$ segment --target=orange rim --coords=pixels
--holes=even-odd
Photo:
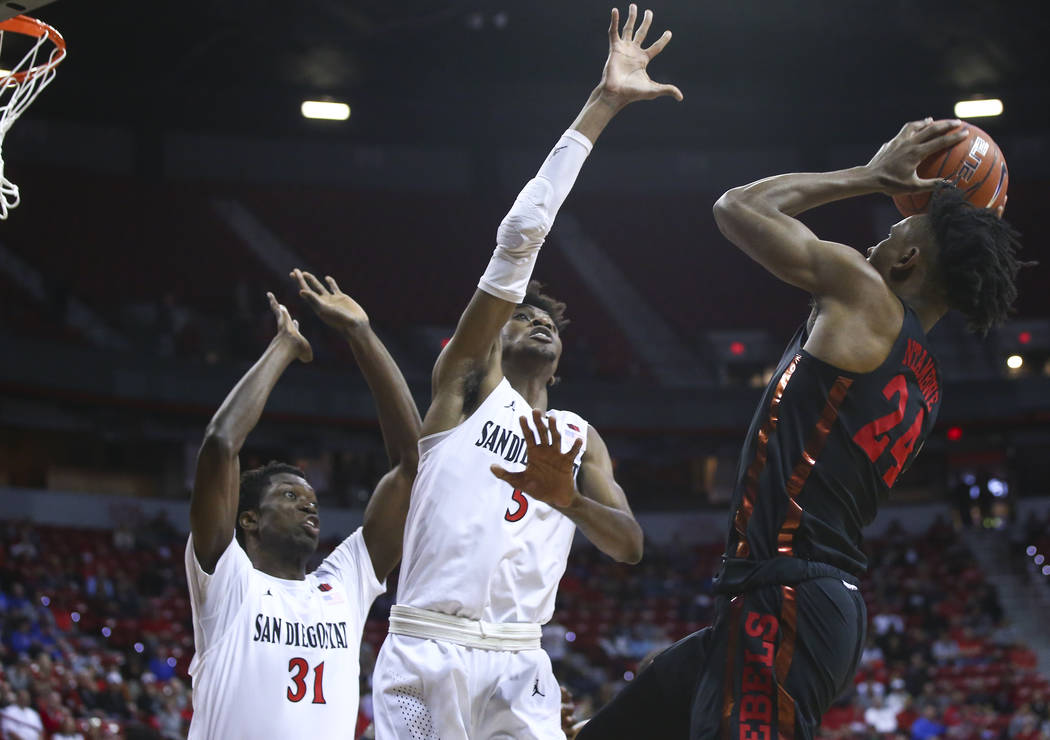
[[[57,65],[66,56],[66,42],[60,33],[53,27],[37,19],[23,15],[18,15],[0,23],[0,31],[11,32],[33,37],[39,39],[46,36],[56,47],[44,64],[37,65],[27,70],[9,75],[20,83],[28,77],[34,75],[47,68]]]

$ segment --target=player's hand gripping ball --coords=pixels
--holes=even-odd
[[[922,178],[940,178],[950,181],[963,191],[967,200],[977,206],[994,210],[1005,204],[1008,184],[1008,169],[1001,150],[988,134],[972,124],[963,123],[962,128],[969,135],[952,147],[927,157],[917,168],[917,175]],[[925,212],[928,207],[930,192],[897,194],[892,198],[901,215],[908,216]]]

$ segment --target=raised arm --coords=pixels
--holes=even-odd
[[[714,217],[721,231],[730,241],[781,280],[807,291],[819,299],[829,297],[848,303],[866,300],[864,286],[870,284],[878,288],[878,276],[859,252],[842,244],[821,240],[795,216],[805,211],[832,201],[878,192],[890,195],[934,189],[940,180],[918,178],[915,167],[928,155],[953,145],[966,136],[963,132],[952,132],[960,123],[954,120],[938,121],[927,120],[906,124],[894,138],[885,144],[867,165],[827,173],[791,173],[767,178],[726,192],[714,205]]]
[[[603,552],[620,562],[638,563],[643,555],[643,533],[630,508],[623,490],[614,479],[611,459],[603,440],[593,427],[588,427],[587,446],[577,478],[578,490],[573,486],[572,465],[583,442],[579,438],[567,452],[561,452],[561,434],[553,417],[546,417],[538,410],[533,410],[533,421],[539,433],[539,443],[523,417],[519,418],[527,449],[527,464],[523,471],[513,473],[496,464],[490,466],[493,474],[525,493],[554,507],[574,521],[584,535]]]
[[[609,31],[609,54],[601,80],[570,127],[549,154],[536,176],[526,184],[497,231],[497,247],[474,295],[459,321],[454,334],[438,359],[433,372],[433,401],[424,421],[423,434],[428,435],[452,428],[492,391],[501,378],[499,334],[517,304],[523,299],[538,252],[594,143],[611,119],[630,102],[667,95],[682,99],[681,91],[672,85],[654,83],[648,76],[647,65],[670,41],[670,32],[666,32],[648,48],[641,47],[653,18],[647,10],[636,32],[637,8],[633,4],[621,34],[617,9],[612,10]]]
[[[202,568],[209,573],[213,572],[216,564],[234,536],[239,492],[239,452],[247,436],[257,423],[268,398],[282,373],[295,359],[308,363],[312,358],[311,348],[284,306],[278,303],[271,292],[267,296],[278,323],[278,332],[261,357],[233,388],[209,423],[198,456],[190,507],[190,521],[195,553]]]
[[[390,573],[401,557],[404,526],[408,511],[411,490],[418,464],[418,445],[421,423],[416,405],[402,373],[385,347],[371,328],[367,314],[357,302],[341,291],[334,278],[326,277],[327,287],[311,274],[297,269],[292,274],[300,289],[300,295],[324,322],[341,333],[347,341],[371,391],[376,405],[379,422],[391,469],[379,482],[368,503],[364,517],[364,538],[377,576],[381,581]]]

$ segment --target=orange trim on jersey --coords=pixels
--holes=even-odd
[[[729,737],[729,723],[734,707],[734,663],[739,640],[740,619],[744,602],[742,596],[738,595],[730,600],[729,629],[723,690],[722,737]]]
[[[786,680],[793,656],[797,631],[797,605],[795,588],[783,585],[780,624],[780,644],[774,659],[774,667],[778,691],[777,712],[778,740],[793,740],[795,729],[795,702],[785,687]]]
[[[758,441],[754,457],[745,475],[745,493],[734,518],[734,527],[739,539],[735,555],[739,557],[747,557],[751,552],[746,537],[747,525],[753,511],[758,487],[758,480],[767,460],[767,450],[769,438],[775,430],[778,422],[779,407],[784,393],[801,358],[801,354],[796,354],[781,376],[774,394],[770,402],[769,415],[758,431]]]
[[[834,384],[829,394],[823,411],[809,437],[800,459],[796,465],[786,487],[786,492],[789,498],[787,514],[778,536],[778,554],[788,556],[794,556],[794,538],[801,521],[803,510],[796,500],[803,488],[821,452],[853,380],[840,375]]]

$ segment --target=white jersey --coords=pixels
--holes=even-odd
[[[492,622],[526,622],[543,624],[552,617],[557,587],[564,572],[576,524],[554,508],[514,489],[491,474],[490,465],[496,463],[513,472],[525,469],[526,449],[518,418],[525,415],[532,427],[531,408],[505,377],[469,418],[451,430],[420,439],[420,457],[404,534],[404,545],[397,598],[398,603],[471,619]],[[586,447],[587,428],[585,420],[568,411],[547,411],[547,416],[556,418],[562,437],[562,450],[566,452],[579,437],[584,441],[573,467],[574,480]]]
[[[193,678],[194,712],[188,737],[227,740],[270,737],[354,738],[359,695],[359,661],[361,634],[371,603],[386,587],[377,580],[360,528],[347,538],[303,581],[275,578],[255,569],[239,543],[233,539],[209,576],[198,564],[190,537],[185,554],[196,650],[189,671]]]

